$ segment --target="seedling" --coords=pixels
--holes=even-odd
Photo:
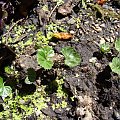
[[[119,39],[115,41],[115,49],[119,52],[118,57],[115,57],[113,58],[111,63],[109,63],[109,65],[112,71],[118,74],[119,76],[120,74],[120,56],[119,58],[120,52],[120,39]]]
[[[73,67],[79,65],[81,61],[80,55],[71,47],[68,46],[61,49],[63,50],[61,51],[65,58],[65,64],[69,66],[69,67]]]
[[[106,53],[108,53],[110,50],[110,45],[108,43],[104,43],[100,45],[100,48],[101,52]]]
[[[0,95],[3,99],[10,95],[12,91],[11,87],[9,86],[4,86],[3,79],[4,78],[0,77]]]
[[[4,69],[7,74],[11,74],[15,71],[9,66],[6,66]]]
[[[113,58],[111,63],[109,63],[109,65],[112,71],[120,75],[120,58],[119,57],[115,57]]]
[[[39,49],[38,48],[37,56],[37,60],[39,65],[45,69],[51,69],[53,65],[53,61],[52,58],[54,55],[54,51],[52,47],[48,46],[44,46],[43,48]]]
[[[115,48],[119,53],[120,51],[120,37],[119,39],[115,41]]]

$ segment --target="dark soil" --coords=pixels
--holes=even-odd
[[[42,6],[47,5],[50,12],[52,11],[56,4],[55,2],[47,0],[40,1],[38,6],[37,2],[33,7],[31,4],[33,4],[33,0],[30,5],[26,5],[21,3],[19,10],[19,17],[23,17],[30,16],[24,20],[24,24],[36,24],[37,28],[35,32],[40,30],[46,33],[45,25],[46,25],[52,22],[57,24],[59,21],[65,27],[68,32],[73,32],[74,36],[70,41],[63,40],[59,40],[54,42],[54,40],[50,41],[48,45],[52,46],[57,54],[61,54],[61,48],[66,46],[70,46],[74,48],[81,56],[82,60],[81,64],[73,68],[66,67],[62,62],[58,64],[56,62],[51,70],[45,70],[39,67],[37,63],[36,56],[36,50],[34,44],[25,48],[24,52],[18,57],[15,58],[16,54],[14,51],[16,49],[9,45],[5,45],[1,44],[0,49],[0,75],[6,78],[11,79],[5,73],[3,68],[9,64],[15,65],[15,69],[19,71],[21,81],[15,86],[19,91],[20,95],[31,94],[35,91],[36,87],[35,85],[31,86],[26,84],[22,81],[25,79],[28,68],[33,68],[36,72],[38,81],[40,85],[44,85],[48,86],[45,91],[50,95],[51,100],[48,104],[48,109],[42,109],[41,112],[52,119],[65,120],[120,120],[120,76],[112,72],[109,66],[109,62],[111,62],[112,58],[117,54],[113,47],[110,53],[105,54],[101,53],[98,44],[103,40],[110,43],[112,45],[114,41],[120,37],[120,17],[114,17],[103,13],[94,9],[91,5],[87,4],[86,9],[82,8],[80,0],[73,0],[70,5],[68,13],[63,14],[58,12],[59,7],[56,8],[51,15],[50,18],[46,18],[50,13],[40,12]],[[57,77],[61,77],[64,76],[64,82],[63,89],[68,95],[67,101],[69,110],[66,108],[57,109],[53,110],[51,107],[51,102],[54,103],[61,101],[61,99],[58,99],[55,94],[57,88],[57,84],[51,82],[53,82]],[[115,0],[113,1],[109,1],[100,7],[107,9],[107,10],[111,9],[120,16],[120,5],[119,1]],[[31,115],[31,117],[27,120],[37,120],[37,117],[35,115]],[[94,57],[97,58],[95,63],[90,62],[90,59]],[[79,18],[81,22],[77,21],[74,21],[74,18]],[[20,11],[23,6],[25,6],[25,10],[21,12]],[[74,96],[73,102],[69,97],[73,97]],[[16,4],[12,6],[16,8]],[[18,16],[13,19],[18,19]],[[5,33],[4,29],[2,33]],[[49,87],[52,85],[53,84],[53,87]],[[76,25],[79,24],[79,27]],[[15,12],[14,14],[18,14]],[[34,10],[35,12],[31,11]],[[67,2],[67,0],[64,1]]]

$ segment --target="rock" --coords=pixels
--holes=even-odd
[[[97,58],[95,57],[91,57],[93,58],[89,59],[90,64],[91,63],[95,63],[97,60]]]
[[[71,18],[68,22],[67,20],[67,23],[73,25],[71,24],[75,24],[76,20],[75,22],[75,19]]]
[[[89,113],[88,109],[85,113],[85,118],[84,116],[83,120],[92,120],[92,116],[90,111]]]
[[[95,68],[96,66],[99,70],[102,66],[101,63],[95,63]]]
[[[113,113],[113,114],[116,119],[116,120],[120,120],[120,113],[118,113],[115,109]]]
[[[18,59],[17,58],[17,62],[21,68],[23,68],[26,73],[27,71],[27,69],[32,68],[35,70],[39,69],[36,58],[32,56],[28,55],[20,55]]]
[[[85,114],[85,109],[82,107],[77,107],[76,110],[76,114],[79,118],[79,116],[84,116]]]
[[[38,116],[42,113],[40,112],[42,111],[38,110],[35,112],[36,116]]]
[[[41,111],[42,113],[46,115],[47,115],[52,118],[52,117],[56,117],[56,115],[54,111],[50,108],[49,107],[45,109],[42,109]]]
[[[105,28],[106,27],[105,23],[104,23],[99,26]]]
[[[71,14],[72,10],[72,2],[73,1],[69,0],[68,1],[58,8],[58,13],[64,16],[66,16],[70,14]]]

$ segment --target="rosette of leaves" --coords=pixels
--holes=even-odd
[[[68,46],[63,48],[62,49],[61,51],[65,58],[65,64],[69,66],[69,67],[73,67],[79,65],[81,61],[81,58],[79,54],[71,47]]]
[[[45,69],[51,69],[53,65],[53,60],[52,59],[54,55],[54,51],[52,47],[50,46],[44,46],[43,48],[39,49],[38,48],[37,56],[37,60],[39,65]]]
[[[112,72],[116,73],[120,75],[120,58],[119,57],[115,57],[113,58],[111,63],[109,63],[110,69],[111,67]]]
[[[115,48],[119,53],[120,51],[120,37],[119,39],[115,41]]]
[[[0,76],[0,95],[3,99],[10,95],[12,91],[12,90],[10,86],[5,86],[3,80],[2,76],[1,78]]]

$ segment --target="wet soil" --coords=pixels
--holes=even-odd
[[[120,38],[120,18],[107,16],[104,15],[98,11],[97,12],[88,4],[86,9],[82,8],[80,0],[74,0],[71,4],[67,6],[69,10],[65,14],[60,15],[58,6],[49,17],[47,16],[51,13],[40,12],[42,5],[48,5],[49,11],[53,10],[56,4],[52,1],[45,0],[39,2],[39,5],[34,7],[35,13],[34,12],[30,14],[27,20],[25,20],[28,25],[32,23],[39,27],[36,31],[40,30],[46,33],[45,26],[51,22],[57,23],[59,22],[64,25],[67,31],[73,33],[73,37],[70,41],[59,40],[54,42],[54,40],[50,41],[49,45],[53,46],[53,48],[57,54],[61,54],[61,48],[66,46],[70,46],[74,48],[81,56],[82,60],[81,64],[73,68],[69,68],[62,63],[56,64],[56,62],[51,70],[47,70],[42,69],[38,66],[35,54],[36,54],[36,50],[34,45],[27,47],[22,54],[15,58],[15,53],[12,49],[5,46],[6,45],[1,45],[0,52],[0,65],[1,69],[6,65],[6,61],[11,64],[14,64],[10,62],[13,61],[16,68],[20,73],[21,80],[25,80],[27,68],[32,68],[36,71],[37,77],[40,81],[39,85],[47,85],[48,87],[46,90],[51,98],[51,100],[48,104],[48,109],[42,109],[41,112],[47,116],[49,116],[53,120],[55,119],[62,120],[120,120],[120,76],[112,72],[109,66],[109,63],[116,54],[116,53],[113,47],[110,53],[104,54],[100,52],[99,45],[100,42],[103,41],[109,42],[111,45],[116,39]],[[55,109],[54,111],[51,107],[51,102],[54,103],[61,101],[61,99],[58,99],[55,94],[57,88],[57,84],[52,86],[54,88],[48,88],[56,78],[64,75],[64,82],[63,87],[68,96],[66,100],[68,104],[67,108]],[[19,90],[20,90],[20,94],[24,93],[28,94],[32,92],[36,89],[35,85],[32,86],[24,84],[22,81],[18,84],[22,84],[22,88],[17,85]],[[116,1],[112,2],[110,1],[101,7],[108,7],[105,9],[111,9],[119,15],[120,15],[119,3],[116,7]],[[32,114],[28,120],[34,120],[38,118]],[[90,62],[90,60],[96,56],[96,62]],[[3,70],[0,74],[3,76],[7,77]],[[80,19],[78,21],[74,21],[74,18]],[[27,14],[27,13],[22,12],[23,16]],[[69,97],[74,97],[72,101]]]

